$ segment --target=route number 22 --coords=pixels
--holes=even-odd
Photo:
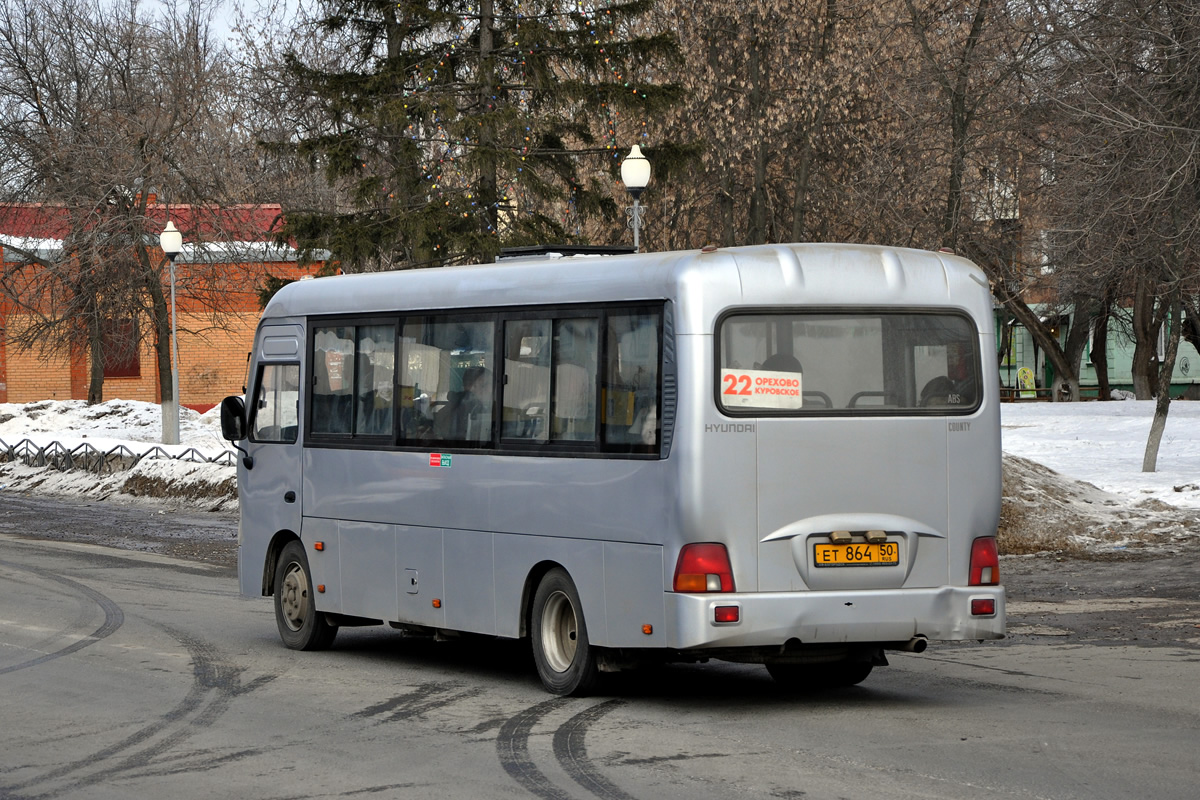
[[[754,394],[751,390],[751,377],[748,375],[727,374],[723,376],[723,381],[726,385],[723,391],[724,395],[743,395],[748,396]]]

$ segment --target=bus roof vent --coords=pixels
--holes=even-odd
[[[496,259],[497,262],[512,260],[545,260],[583,256],[607,256],[632,254],[636,251],[632,246],[616,245],[583,245],[566,244],[562,245],[538,245],[502,248]]]

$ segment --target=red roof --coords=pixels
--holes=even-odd
[[[283,219],[281,206],[277,204],[239,205],[227,207],[153,204],[147,206],[145,220],[147,232],[156,236],[165,226],[168,216],[183,234],[185,241],[271,241],[282,225]],[[37,239],[63,239],[70,230],[73,210],[63,205],[40,204],[0,204],[0,234]]]

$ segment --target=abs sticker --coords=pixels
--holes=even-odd
[[[800,409],[803,403],[802,386],[802,374],[793,372],[781,372],[758,370],[739,370],[723,369],[721,377],[721,396],[724,407],[734,408]]]
[[[451,454],[431,453],[429,459],[429,467],[440,467],[451,468],[452,457]]]

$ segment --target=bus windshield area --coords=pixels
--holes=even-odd
[[[979,407],[979,381],[978,332],[968,317],[954,313],[819,312],[729,315],[722,321],[718,334],[719,345],[718,398],[723,410],[734,415],[969,413]]]

